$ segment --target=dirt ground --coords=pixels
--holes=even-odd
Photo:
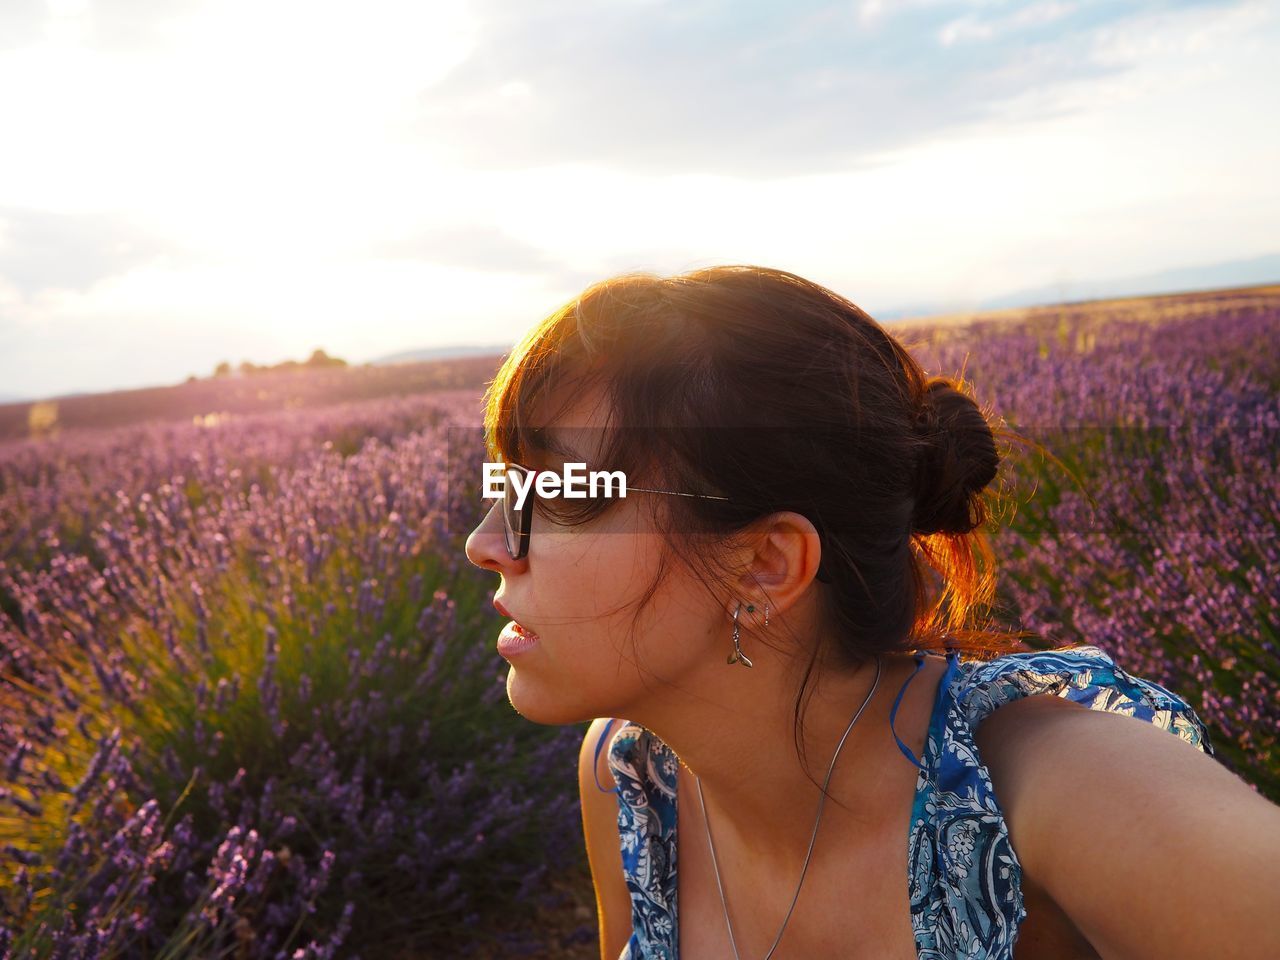
[[[560,876],[548,882],[551,888],[565,894],[565,904],[558,909],[544,913],[540,919],[538,936],[544,947],[538,952],[519,955],[530,960],[600,960],[600,952],[595,900],[589,870],[584,864],[580,871]],[[473,956],[474,960],[509,960],[511,953],[497,949],[477,950]]]
[[[599,960],[600,952],[596,905],[589,869],[584,868],[581,873],[567,875],[552,883],[552,887],[566,894],[567,900],[565,906],[546,917],[544,929],[546,952],[534,955],[540,960]]]

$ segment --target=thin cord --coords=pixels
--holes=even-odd
[[[839,743],[827,772],[818,808],[817,816],[796,892],[775,940],[763,960],[769,960],[780,941],[798,898],[815,843],[826,797],[826,791],[838,756],[850,731],[877,689],[881,670],[881,659],[876,655],[876,673],[872,688],[849,724]],[[700,779],[695,774],[713,866],[732,947],[736,960],[740,960],[733,933],[711,835]]]

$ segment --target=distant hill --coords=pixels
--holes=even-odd
[[[1113,279],[1063,283],[1030,287],[974,303],[921,302],[878,309],[860,302],[881,323],[919,325],[931,323],[950,325],[985,311],[994,312],[1129,297],[1163,297],[1280,284],[1280,252],[1267,255]],[[511,352],[513,342],[409,349],[371,358],[360,365],[389,374],[390,367],[438,364],[481,364],[468,372],[415,370],[403,376],[391,376],[374,388],[367,376],[333,380],[349,398],[411,392],[423,388],[440,389],[440,380],[467,381],[492,358],[492,374],[501,358]],[[248,389],[247,385],[227,390],[214,389],[214,378],[191,383],[178,404],[179,415],[194,415],[220,396],[235,395]],[[64,393],[46,400],[63,402],[68,410],[79,406],[70,402],[124,394],[136,398],[139,413],[162,393],[179,387],[149,387],[97,393]],[[36,401],[37,396],[0,393],[0,421],[0,440],[19,431],[9,422],[19,407],[26,412],[26,405]],[[258,391],[274,398],[276,392],[256,378],[251,382]],[[294,396],[294,401],[309,405],[320,399],[309,394],[304,401]],[[274,401],[264,398],[261,405],[269,408]],[[118,413],[125,420],[133,420],[135,415]],[[244,402],[246,408],[256,404]]]
[[[1280,283],[1280,253],[1252,258],[1220,262],[1215,264],[1174,269],[1124,278],[1098,281],[1071,281],[1056,285],[1028,288],[979,302],[977,309],[997,309],[1119,297],[1160,295],[1267,284]]]
[[[0,441],[75,428],[104,428],[151,420],[219,420],[222,416],[316,407],[443,390],[473,390],[478,402],[510,347],[475,345],[406,351],[356,366],[305,367],[196,379],[176,385],[58,396],[37,405],[34,401],[0,402]],[[1157,317],[1166,309],[1181,311],[1189,308],[1217,310],[1239,303],[1277,302],[1280,298],[1280,284],[1257,285],[1200,291],[1110,298],[1103,296],[1074,308],[1087,312],[1134,314],[1134,306],[1147,304],[1139,314]],[[978,320],[1015,323],[1055,320],[1061,309],[1056,302],[1031,305],[901,318],[902,328],[916,327],[929,337],[963,336],[963,326]]]
[[[933,316],[951,316],[961,313],[1074,303],[1120,297],[1158,296],[1280,283],[1280,253],[1256,257],[1167,270],[1154,273],[1097,281],[1067,280],[1057,284],[1025,288],[969,304],[935,302],[901,305],[869,312],[880,322],[892,322],[905,319],[924,321]]]
[[[31,402],[0,403],[0,441],[26,437],[32,432],[32,416],[43,423],[42,432],[80,428],[106,428],[154,420],[187,420],[324,406],[439,391],[474,390],[478,399],[498,367],[498,357],[490,354],[407,363],[276,370],[252,374],[202,378],[174,385],[60,396],[35,405]]]
[[[1119,297],[1153,296],[1236,288],[1280,282],[1280,253],[1099,281],[1067,281],[1059,284],[1025,288],[968,305],[940,302],[921,302],[868,310],[877,321],[887,323],[903,320],[926,321],[933,316],[950,318],[960,313],[1053,305]],[[510,351],[512,344],[495,344],[487,346],[470,345],[408,350],[371,359],[369,363],[378,365],[472,356],[501,356]]]
[[[370,359],[367,363],[381,365],[478,356],[503,356],[511,349],[511,344],[494,344],[489,346],[467,345],[460,345],[402,351]]]

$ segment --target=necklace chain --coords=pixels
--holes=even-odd
[[[870,691],[848,725],[836,749],[826,775],[813,830],[795,894],[777,935],[764,960],[769,960],[780,941],[798,898],[814,847],[826,797],[826,791],[838,756],[850,731],[878,687],[881,669],[880,658],[877,654],[875,679]],[[735,960],[740,959],[733,932],[711,835],[700,779],[695,774],[711,858]]]

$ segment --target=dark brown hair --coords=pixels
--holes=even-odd
[[[730,574],[707,544],[732,544],[753,522],[776,511],[793,510],[809,518],[821,536],[821,604],[832,649],[810,649],[795,706],[797,745],[803,758],[802,712],[814,665],[853,668],[883,653],[945,648],[975,658],[1028,649],[1020,640],[1033,634],[1003,630],[985,613],[994,598],[994,559],[985,527],[1002,495],[992,487],[1016,434],[976,403],[962,377],[928,376],[899,341],[856,305],[826,288],[788,272],[754,266],[722,266],[669,277],[630,273],[594,284],[533,328],[508,355],[485,398],[486,443],[491,459],[528,462],[549,445],[542,429],[529,418],[550,392],[567,383],[604,385],[613,424],[601,442],[600,465],[625,471],[629,484],[728,497],[728,502],[694,497],[652,497],[655,524],[673,553],[713,592]],[[614,500],[555,500],[537,502],[564,523],[585,523],[607,510]],[[647,604],[666,575],[666,555],[658,577],[638,603]]]

